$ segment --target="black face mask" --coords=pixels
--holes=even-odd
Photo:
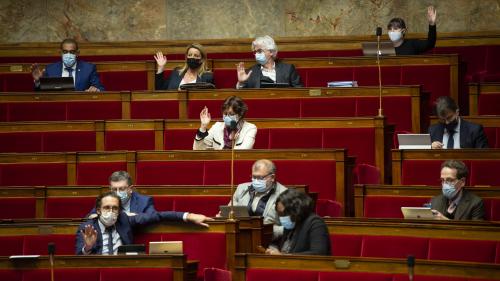
[[[456,131],[455,130],[458,124],[458,116],[456,119],[451,122],[447,124],[444,124],[445,127],[448,132],[452,131]]]
[[[196,69],[200,67],[202,63],[201,60],[202,59],[191,58],[187,58],[187,64],[190,69]]]

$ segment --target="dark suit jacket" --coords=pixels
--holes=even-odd
[[[461,118],[460,121],[460,148],[488,148],[488,142],[482,126],[482,125],[475,124],[467,121]],[[438,123],[433,125],[429,129],[429,133],[431,137],[431,142],[437,141],[442,142],[445,127],[443,123]]]
[[[276,78],[276,83],[288,83],[292,87],[303,87],[300,77],[293,64],[288,64],[277,61],[275,62]],[[260,88],[262,73],[260,64],[256,64],[250,69],[252,72],[250,76],[246,82],[241,84],[241,88]]]
[[[175,68],[171,73],[167,79],[165,79],[163,73],[157,74],[155,76],[155,90],[161,90],[178,89],[181,82],[183,78],[185,73],[179,73],[179,68]],[[196,82],[201,82],[210,83],[215,85],[213,76],[213,72],[205,72],[201,77],[197,76]]]
[[[85,91],[91,86],[95,87],[102,91],[106,90],[101,83],[94,64],[88,63],[84,61],[78,60],[77,63],[75,77],[75,91]],[[56,63],[50,64],[45,67],[44,77],[61,77],[63,68],[63,64],[61,61]]]
[[[135,213],[147,213],[151,214],[151,213],[155,212],[154,204],[153,202],[153,198],[149,196],[145,195],[143,195],[135,191],[133,191],[131,195],[130,202],[130,212]],[[95,214],[96,212],[95,208],[93,208],[90,212],[86,217],[87,217],[91,214]]]
[[[308,255],[331,255],[330,239],[327,227],[322,218],[313,213],[303,221],[303,222],[295,226],[295,229],[290,231],[296,231],[292,237],[290,251],[291,254]],[[272,245],[280,250],[290,230],[284,230],[283,236],[277,240],[273,241]]]
[[[455,211],[454,220],[483,220],[485,216],[484,205],[482,199],[470,192],[464,189],[461,200],[457,206]],[[431,199],[431,207],[444,215],[448,207],[448,199],[441,194]]]
[[[154,212],[150,214],[144,213],[133,216],[128,216],[125,212],[121,212],[115,225],[116,229],[120,236],[121,241],[123,245],[132,244],[134,240],[133,233],[134,228],[144,225],[155,223],[162,221],[182,221],[184,212],[169,212]],[[98,222],[98,217],[87,221],[81,224],[76,234],[76,246],[75,251],[78,256],[83,254],[82,250],[84,246],[83,234],[80,232],[88,225],[92,225],[97,232],[97,240],[95,246],[91,249],[91,254],[101,254],[103,245],[102,240],[102,234]]]

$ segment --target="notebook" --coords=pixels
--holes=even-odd
[[[45,91],[51,91],[70,90],[74,90],[74,86],[73,77],[41,77],[39,81],[40,83],[40,90]]]
[[[431,141],[430,134],[398,134],[399,149],[431,149]]]
[[[361,42],[363,53],[363,55],[368,56],[376,56],[377,54],[377,42],[363,42],[362,44]],[[379,55],[396,55],[394,46],[392,42],[390,41],[381,41],[380,44],[380,51]]]
[[[236,218],[240,218],[249,217],[248,209],[247,206],[233,206],[234,216]],[[219,207],[220,211],[220,216],[223,218],[228,218],[231,207],[227,205],[222,205]]]
[[[432,208],[424,207],[401,207],[401,210],[405,219],[434,219],[434,215],[431,209]]]
[[[149,253],[150,255],[155,254],[182,254],[183,252],[183,241],[153,241],[149,242]]]

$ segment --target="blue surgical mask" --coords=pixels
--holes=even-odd
[[[389,31],[388,33],[389,37],[392,42],[396,42],[400,40],[402,36],[402,32],[400,31]]]
[[[239,117],[238,119],[237,115],[223,115],[223,120],[225,124],[226,127],[230,127],[232,122],[233,122],[233,121],[237,123],[239,121]]]
[[[289,230],[294,229],[295,225],[295,222],[292,221],[290,216],[281,216],[279,217],[280,223],[284,228]]]
[[[445,197],[450,200],[454,198],[456,196],[457,192],[457,190],[455,186],[445,182],[445,183],[442,184],[442,192]]]
[[[255,58],[257,62],[258,63],[262,65],[265,65],[267,61],[266,57],[264,53],[265,52],[260,52],[262,53],[255,53]]]
[[[117,191],[116,193],[120,198],[122,204],[123,204],[127,203],[130,198],[128,192],[126,191]]]
[[[62,55],[62,60],[65,67],[72,67],[76,62],[76,54],[67,53]]]
[[[267,189],[267,181],[264,179],[252,179],[252,186],[255,190],[256,192],[261,193],[266,191]]]

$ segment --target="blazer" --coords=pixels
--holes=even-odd
[[[467,121],[461,118],[460,121],[459,135],[460,141],[460,148],[488,148],[488,142],[482,126],[482,125],[475,124]],[[429,133],[431,137],[431,142],[437,141],[442,142],[445,128],[444,124],[440,122],[429,127]]]
[[[148,213],[150,214],[156,211],[154,207],[153,198],[149,196],[145,195],[143,195],[135,191],[134,190],[131,194],[130,203],[130,212],[133,213]],[[94,207],[86,217],[89,217],[89,215],[97,213]]]
[[[263,213],[264,223],[267,224],[274,224],[273,231],[275,237],[281,236],[283,232],[283,228],[280,224],[278,215],[275,209],[275,204],[277,199],[279,195],[287,189],[286,187],[278,182],[276,182],[275,190],[273,194],[272,193],[267,202]],[[248,206],[250,199],[249,187],[251,186],[251,182],[239,184],[233,196],[233,204],[236,206]]]
[[[184,213],[182,212],[154,212],[150,214],[144,213],[140,213],[129,217],[123,210],[119,215],[116,224],[115,223],[116,231],[119,233],[122,244],[125,245],[132,244],[134,240],[133,235],[133,230],[139,226],[155,223],[162,221],[182,221]],[[89,253],[94,254],[102,254],[103,243],[102,234],[98,222],[98,217],[90,219],[80,225],[76,234],[76,241],[75,252],[78,256],[83,254],[82,250],[85,244],[84,243],[83,234],[80,232],[88,225],[92,225],[97,232],[97,239],[96,243]]]
[[[91,85],[97,88],[101,91],[105,90],[104,86],[101,83],[98,75],[96,69],[95,65],[78,59],[76,66],[75,75],[75,91],[83,91],[87,90]],[[44,77],[61,77],[63,68],[63,63],[61,61],[56,63],[50,64],[45,67]]]
[[[167,79],[164,78],[163,72],[155,75],[155,90],[166,90],[173,89],[177,90],[178,89],[183,78],[186,72],[180,73],[177,71],[181,68],[175,68],[171,73]],[[213,72],[204,72],[201,76],[197,76],[196,82],[202,82],[214,84]]]
[[[224,148],[224,129],[225,125],[224,122],[216,122],[208,131],[208,135],[203,139],[199,139],[196,134],[195,139],[193,145],[193,150],[204,150],[208,149],[221,150]],[[255,137],[257,132],[257,128],[254,124],[244,121],[243,125],[236,138],[235,145],[234,149],[252,149],[255,142]]]
[[[303,87],[300,76],[296,70],[294,64],[288,64],[278,61],[275,62],[276,78],[276,83],[288,83],[292,87]],[[260,88],[261,80],[262,73],[260,64],[256,64],[249,69],[252,71],[247,81],[241,84],[240,82],[241,88]]]
[[[470,192],[464,189],[462,192],[462,197],[459,203],[456,208],[455,213],[454,220],[484,220],[485,215],[484,204],[481,198]],[[444,214],[448,207],[448,199],[441,194],[431,199],[431,207],[436,210],[443,214]]]
[[[277,249],[281,249],[289,232],[294,230],[294,233],[291,239],[290,254],[309,255],[331,255],[330,239],[327,227],[322,218],[313,213],[304,220],[301,224],[297,224],[293,230],[285,230],[283,235],[278,241],[276,240],[270,244]]]

